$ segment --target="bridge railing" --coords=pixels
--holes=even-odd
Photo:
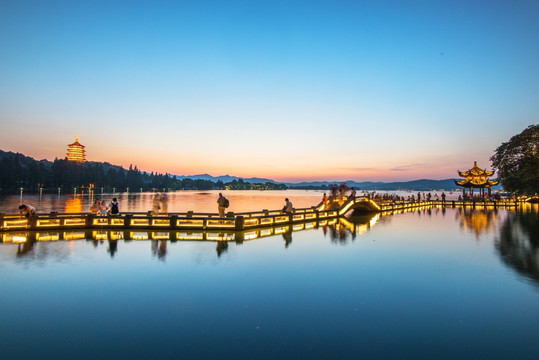
[[[60,213],[52,212],[48,214],[41,214],[28,218],[22,218],[18,215],[10,214],[0,214],[0,230],[4,231],[20,229],[95,228],[128,228],[183,229],[234,229],[238,230],[249,228],[310,221],[338,216],[338,211],[334,210],[320,211],[314,208],[300,208],[294,210],[290,215],[279,210],[266,210],[254,212],[228,213],[223,219],[214,213],[203,213],[185,212],[166,214],[153,214],[149,212],[132,212],[113,215],[100,216],[90,213]]]

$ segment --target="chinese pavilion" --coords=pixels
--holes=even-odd
[[[499,181],[494,181],[487,178],[495,173],[492,171],[488,171],[485,169],[480,169],[477,165],[477,161],[474,161],[474,167],[465,172],[458,171],[460,177],[466,178],[459,181],[455,180],[455,184],[463,187],[463,195],[465,195],[465,189],[470,187],[470,192],[473,196],[473,189],[478,188],[480,192],[480,195],[484,196],[484,189],[487,188],[489,197],[491,194],[491,187],[499,184]]]
[[[81,163],[85,162],[85,146],[79,143],[78,138],[76,135],[76,139],[74,143],[68,145],[66,157],[67,160]]]

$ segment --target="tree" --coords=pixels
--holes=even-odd
[[[490,158],[492,165],[498,172],[498,180],[500,180],[505,190],[519,194],[534,194],[539,193],[539,125],[531,125],[519,134],[514,136],[508,141],[499,146],[495,151],[494,155]]]

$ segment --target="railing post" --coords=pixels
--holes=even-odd
[[[87,213],[89,214],[85,214],[85,227],[89,228],[90,227],[91,227],[93,223],[93,219],[95,215],[92,213]]]
[[[32,216],[30,216],[27,221],[28,221],[27,223],[30,230],[34,230],[36,229],[37,221],[38,216],[36,215]]]
[[[133,216],[133,214],[125,214],[124,219],[124,228],[129,229],[131,225],[131,221]]]
[[[243,230],[244,228],[244,217],[239,215],[240,216],[236,216],[235,221],[235,230]]]
[[[171,230],[175,230],[177,229],[177,225],[178,215],[176,214],[172,214],[170,218],[170,228]]]

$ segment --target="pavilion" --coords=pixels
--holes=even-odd
[[[494,175],[494,171],[488,171],[485,169],[480,169],[477,165],[477,161],[474,161],[474,167],[465,172],[458,171],[460,177],[462,177],[465,179],[459,181],[455,180],[455,184],[463,187],[463,197],[466,192],[466,188],[470,188],[470,193],[473,197],[473,192],[474,188],[478,188],[481,196],[484,196],[484,189],[487,188],[488,190],[488,195],[490,198],[491,192],[491,187],[499,184],[499,181],[491,180],[487,178]]]

